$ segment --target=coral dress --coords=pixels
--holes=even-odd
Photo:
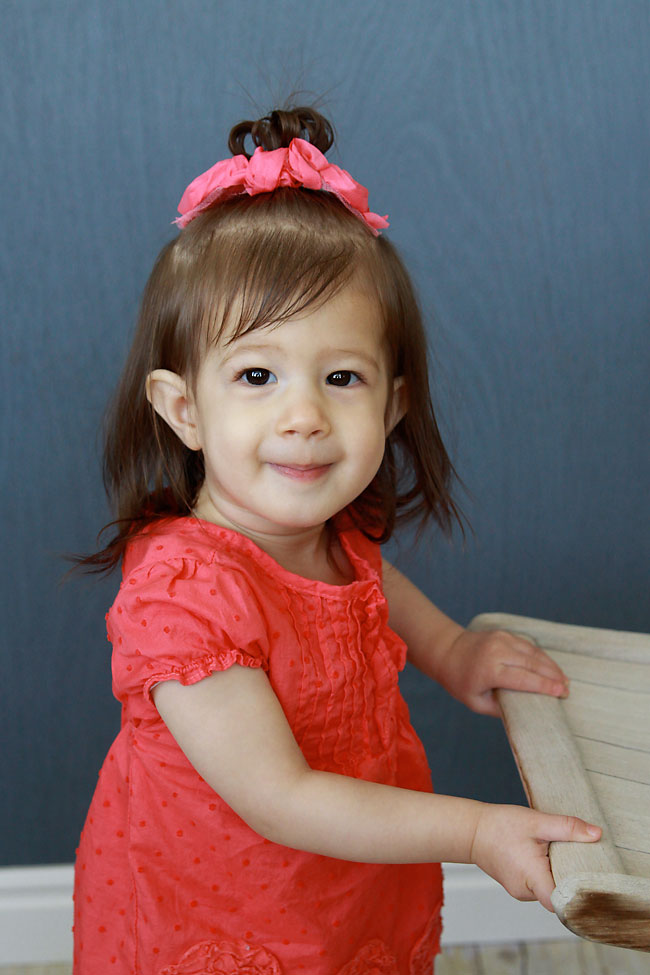
[[[439,944],[442,889],[440,865],[359,864],[298,851],[272,843],[256,834],[205,782],[186,759],[160,717],[150,694],[155,683],[170,679],[190,684],[234,664],[264,669],[310,767],[430,793],[431,783],[424,750],[410,723],[407,707],[398,689],[398,673],[405,663],[406,645],[388,628],[379,549],[355,530],[340,531],[340,540],[354,570],[355,580],[341,587],[304,579],[285,570],[247,538],[229,530],[189,517],[170,520],[141,535],[127,550],[121,588],[106,620],[113,649],[113,690],[122,705],[122,727],[104,763],[80,841],[75,872],[75,975],[227,975],[429,975]]]

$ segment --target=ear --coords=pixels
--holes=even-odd
[[[201,446],[196,423],[194,404],[188,390],[186,381],[176,373],[161,368],[150,373],[146,381],[146,395],[153,408],[175,432],[187,447],[192,450],[200,450]]]
[[[393,382],[393,390],[390,404],[386,413],[385,426],[385,434],[387,438],[395,427],[407,412],[408,406],[408,395],[405,381],[405,377],[401,376],[395,378]]]

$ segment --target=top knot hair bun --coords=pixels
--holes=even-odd
[[[228,146],[233,155],[245,155],[249,160],[252,156],[245,148],[245,140],[249,134],[255,147],[260,147],[266,151],[289,147],[292,140],[298,138],[306,140],[323,154],[332,146],[334,139],[333,129],[329,121],[313,108],[308,106],[275,110],[257,121],[243,120],[232,128],[229,137]]]
[[[243,121],[234,126],[230,133],[229,142],[232,157],[220,161],[194,179],[186,189],[178,205],[180,216],[174,222],[182,229],[204,211],[233,197],[244,195],[252,197],[286,188],[324,192],[334,195],[375,234],[388,225],[387,217],[369,211],[367,189],[343,169],[329,162],[324,154],[333,144],[334,135],[332,125],[311,106],[276,110],[257,121]],[[245,143],[249,135],[255,147],[252,153],[246,152]]]

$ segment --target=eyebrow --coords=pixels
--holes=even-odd
[[[332,353],[343,356],[348,356],[360,359],[374,367],[379,367],[379,360],[373,356],[369,355],[361,350],[351,349],[333,349]]]
[[[225,363],[235,356],[240,354],[245,355],[259,353],[265,353],[282,352],[283,350],[281,346],[274,343],[242,343],[241,345],[236,342],[230,345],[226,353],[223,357],[222,362]],[[379,368],[379,361],[377,358],[357,349],[341,349],[334,347],[324,349],[323,357],[332,356],[348,356],[362,360],[367,364],[374,368]]]
[[[240,352],[246,354],[250,352],[271,352],[280,350],[280,346],[273,343],[254,343],[242,342],[236,340],[228,344],[226,353],[224,359],[229,358]]]
[[[263,354],[280,350],[279,346],[273,343],[264,344],[260,343],[240,343],[237,341],[228,344],[221,358],[221,363],[224,365],[236,356],[245,355]]]

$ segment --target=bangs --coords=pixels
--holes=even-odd
[[[373,262],[371,257],[377,238],[336,198],[330,194],[306,190],[280,189],[271,194],[235,198],[201,214],[184,229],[175,243],[175,259],[185,267],[187,289],[184,308],[194,321],[202,323],[199,353],[221,341],[227,344],[252,331],[278,324],[328,300]],[[189,373],[196,373],[197,360],[187,364]]]

